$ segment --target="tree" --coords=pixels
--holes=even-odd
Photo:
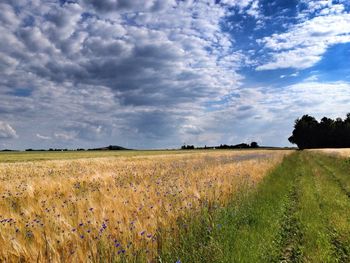
[[[258,148],[259,146],[257,142],[251,142],[250,147],[251,148]]]
[[[195,149],[194,145],[184,145],[180,148],[183,150],[190,150]]]
[[[332,147],[335,148],[350,147],[350,113],[346,114],[346,119],[336,118],[335,120],[325,117],[323,117],[319,123],[314,117],[307,115],[302,116],[302,118],[296,120],[292,134],[288,139],[291,143],[296,144],[300,149],[313,148],[328,148]]]
[[[313,117],[308,115],[304,115],[301,119],[297,119],[295,122],[294,129],[292,135],[288,140],[293,144],[297,144],[300,149],[310,148],[314,148],[316,144],[316,140],[315,135],[317,132],[317,127],[318,123],[316,119]]]

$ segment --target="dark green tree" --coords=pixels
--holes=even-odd
[[[318,124],[317,120],[313,117],[308,115],[304,115],[301,119],[297,119],[295,122],[294,129],[292,135],[288,140],[292,143],[297,145],[300,149],[313,148],[316,144],[315,132],[316,134],[317,132]]]
[[[309,115],[305,115],[295,121],[294,129],[292,133],[288,140],[292,143],[297,145],[299,149],[314,148],[339,148],[350,147],[350,112],[343,121],[341,118],[336,118],[335,120],[325,117],[322,118],[320,122],[319,122],[313,117]]]
[[[251,142],[250,147],[251,148],[258,148],[259,146],[257,142]]]

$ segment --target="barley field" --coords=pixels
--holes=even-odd
[[[309,151],[325,153],[331,155],[342,157],[350,157],[350,149],[348,148],[329,148],[325,149],[317,149],[309,150]]]
[[[205,207],[225,205],[237,190],[244,185],[255,186],[274,167],[281,162],[283,158],[290,151],[258,151],[186,152],[181,154],[167,153],[109,156],[111,157],[74,159],[39,161],[26,161],[16,162],[12,156],[11,162],[0,162],[0,262],[79,262],[120,261],[135,262],[156,260],[160,249],[166,241],[164,233],[176,238],[179,228],[178,219],[193,214]]]

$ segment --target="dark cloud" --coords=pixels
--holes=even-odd
[[[123,11],[150,11],[154,12],[162,10],[172,5],[175,5],[175,1],[171,0],[135,0],[131,1],[127,0],[87,0],[86,3],[94,8],[98,11],[104,12]]]
[[[254,107],[253,106],[247,105],[242,105],[244,106],[240,106],[236,109],[239,111],[245,111],[250,110]]]
[[[131,118],[132,127],[135,127],[137,133],[143,137],[150,139],[154,139],[168,137],[166,136],[172,137],[174,133],[178,130],[179,121],[176,117],[172,115],[167,112],[160,111],[156,111],[146,112],[142,112]]]

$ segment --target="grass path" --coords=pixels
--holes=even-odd
[[[333,246],[334,247],[332,258],[338,259],[336,262],[350,262],[350,199],[346,187],[347,183],[350,179],[349,174],[344,168],[344,166],[335,165],[335,163],[331,161],[332,159],[321,156],[317,156],[314,160],[314,168],[315,174],[319,174],[320,178],[317,183],[318,192],[322,193],[321,198],[322,211],[327,220],[328,228]]]
[[[345,160],[310,152],[297,152],[288,157],[256,187],[242,187],[241,193],[233,199],[232,203],[227,207],[205,212],[190,219],[189,227],[182,233],[181,238],[160,253],[162,262],[174,262],[178,260],[182,262],[350,262],[350,163]]]

